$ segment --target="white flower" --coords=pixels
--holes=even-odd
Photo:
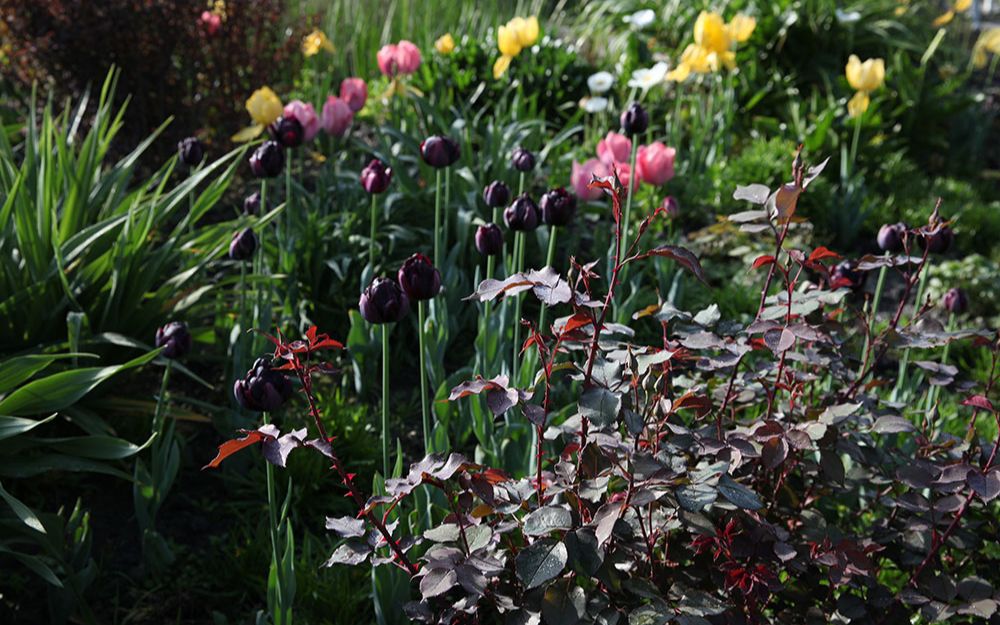
[[[613,75],[605,71],[600,71],[590,76],[587,81],[588,86],[591,92],[599,94],[607,92],[612,86],[614,82],[614,78]]]
[[[644,92],[664,82],[668,69],[667,63],[663,62],[658,62],[653,67],[646,69],[638,69],[633,72],[632,77],[628,84],[629,87],[642,89]]]
[[[650,9],[643,9],[623,18],[624,22],[632,25],[634,28],[639,29],[645,28],[653,23],[655,19],[655,12]]]
[[[842,24],[848,24],[858,22],[862,16],[860,12],[856,11],[851,11],[847,12],[837,8],[835,11],[835,15],[838,22]]]
[[[580,106],[588,113],[596,113],[606,111],[609,105],[608,99],[600,96],[584,97],[580,102]]]

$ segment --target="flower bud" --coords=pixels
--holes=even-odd
[[[879,247],[883,252],[898,253],[903,251],[903,240],[907,229],[906,225],[900,222],[895,224],[884,224],[880,229],[877,235],[877,243]]]
[[[931,234],[925,236],[921,238],[921,245],[931,253],[936,254],[941,254],[946,253],[951,246],[954,240],[954,233],[947,225],[939,228]]]
[[[539,207],[541,212],[542,220],[545,224],[552,226],[564,226],[570,223],[576,211],[576,198],[565,190],[565,188],[560,187],[547,192],[540,198]]]
[[[403,318],[409,311],[409,300],[406,294],[394,280],[382,277],[376,279],[363,291],[359,303],[360,312],[363,318],[370,323],[379,324],[396,322]]]
[[[519,147],[513,151],[511,160],[513,167],[520,172],[528,172],[535,168],[535,157],[533,153],[523,147]]]
[[[647,113],[643,107],[634,101],[621,115],[620,120],[621,126],[627,136],[634,136],[642,133],[647,130],[649,121]]]
[[[241,261],[249,260],[253,255],[257,248],[258,243],[257,238],[254,232],[251,228],[247,228],[241,231],[234,232],[229,249],[229,256],[232,260]]]
[[[292,395],[293,391],[292,384],[284,374],[280,371],[273,369],[269,360],[265,358],[258,358],[245,376],[234,383],[234,395],[237,401],[244,409],[260,412],[272,412],[280,408]]]
[[[270,136],[282,146],[286,148],[294,148],[299,146],[303,143],[305,133],[303,125],[298,119],[288,116],[281,116],[269,128]]]
[[[488,223],[478,226],[475,235],[475,244],[478,251],[485,256],[499,255],[502,250],[504,241],[501,229],[494,223]]]
[[[508,228],[515,231],[532,231],[538,226],[538,208],[532,199],[525,193],[516,198],[513,203],[504,210],[504,219]]]
[[[204,157],[204,149],[202,144],[198,138],[194,137],[189,137],[182,140],[178,143],[178,154],[181,162],[190,167],[194,167],[200,164]]]
[[[679,204],[674,196],[668,196],[662,201],[662,206],[668,218],[673,219],[677,218],[680,214]]]
[[[946,292],[943,298],[944,307],[951,313],[958,315],[962,314],[968,309],[968,299],[966,294],[962,289],[956,288],[952,288]]]
[[[168,323],[162,327],[157,329],[155,336],[155,346],[158,348],[163,348],[162,355],[171,359],[181,358],[189,352],[192,346],[192,338],[186,325],[182,322],[175,322]]]
[[[258,178],[269,178],[278,176],[282,172],[285,158],[281,145],[274,141],[266,141],[254,151],[249,160],[251,170],[254,176]]]
[[[398,282],[402,290],[412,300],[428,300],[434,297],[441,291],[441,278],[439,270],[433,266],[430,260],[424,255],[417,253],[408,258],[399,269],[397,276]]]
[[[248,215],[258,215],[262,212],[261,196],[259,192],[254,192],[245,198],[243,204],[244,213]]]
[[[867,274],[856,270],[853,262],[846,260],[838,264],[831,273],[831,288],[847,287],[853,290],[857,290],[863,287]]]
[[[483,194],[484,200],[489,207],[503,207],[509,204],[511,195],[509,187],[501,181],[494,181],[485,187]]]
[[[457,162],[460,156],[460,147],[458,143],[450,137],[437,135],[434,135],[424,140],[420,145],[420,152],[423,159],[427,164],[435,168],[443,168],[448,167]]]
[[[392,171],[389,166],[378,159],[372,159],[366,167],[361,171],[360,178],[361,183],[366,192],[370,194],[379,194],[384,192],[387,188],[391,180]]]

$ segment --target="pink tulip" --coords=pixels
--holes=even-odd
[[[329,96],[323,107],[321,117],[321,125],[324,131],[329,134],[337,137],[341,137],[345,134],[353,119],[353,113],[347,103],[343,100],[335,96]]]
[[[297,120],[302,126],[303,130],[303,142],[310,142],[318,133],[320,129],[320,121],[312,105],[298,100],[294,100],[285,105],[283,112],[284,117]]]
[[[367,86],[364,79],[353,77],[343,79],[340,86],[340,98],[346,102],[351,110],[356,113],[364,107],[368,95]]]
[[[208,35],[211,36],[215,35],[221,27],[221,17],[217,14],[206,10],[201,14],[200,19],[205,28]]]
[[[601,198],[603,194],[602,190],[597,188],[587,188],[594,175],[600,178],[608,176],[610,172],[609,167],[597,159],[590,159],[581,164],[574,161],[572,165],[571,178],[571,185],[576,196],[582,200],[596,200]]]
[[[638,184],[643,181],[637,176],[638,167],[636,167],[637,173],[632,173],[630,165],[626,162],[614,163],[614,168],[617,173],[619,180],[626,189],[634,185],[633,190],[638,189]]]
[[[418,46],[406,40],[402,40],[397,44],[387,44],[380,49],[377,54],[377,62],[382,73],[390,78],[400,74],[413,74],[421,63],[421,56]]]
[[[656,142],[649,145],[639,147],[637,152],[636,167],[639,178],[644,182],[658,186],[664,184],[674,177],[674,164],[676,153],[675,149],[667,146],[661,142]]]
[[[613,132],[609,132],[604,139],[599,142],[597,146],[597,153],[599,160],[607,165],[615,163],[628,163],[631,155],[632,143],[626,136]]]

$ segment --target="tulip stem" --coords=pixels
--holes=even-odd
[[[370,230],[369,251],[368,260],[373,276],[375,272],[374,256],[377,218],[377,194],[373,193],[371,194],[370,217]]]
[[[418,331],[421,398],[424,450],[426,455],[431,453],[431,426],[427,372],[426,365],[425,330],[426,320],[426,303],[423,299],[418,304]]]
[[[450,167],[444,169],[444,190],[443,215],[442,248],[443,246],[442,254],[447,255],[447,251],[449,227],[450,220],[449,216],[450,196]],[[444,266],[436,262],[435,265],[440,271],[444,272]]]
[[[435,196],[435,211],[434,234],[434,265],[439,268],[442,267],[441,256],[441,169],[436,169]]]
[[[550,233],[546,261],[546,267],[553,267],[556,247],[557,233],[557,226],[553,225],[550,228]],[[544,334],[546,326],[547,306],[542,302],[541,307],[538,331]]]
[[[870,347],[870,340],[874,331],[874,324],[876,323],[878,310],[882,296],[888,268],[888,265],[883,265],[880,270],[873,298],[870,303],[870,308],[868,312],[868,330],[866,333],[865,341],[863,350],[861,354],[862,368],[858,375],[864,374],[864,368],[867,361],[867,354]],[[885,252],[884,257],[887,261],[890,257],[890,252]]]
[[[513,333],[512,381],[515,386],[519,383],[518,377],[519,363],[519,353],[522,297],[520,293],[515,296],[515,309]],[[525,241],[525,232],[518,231],[515,235],[514,253],[516,258],[515,273],[520,273],[523,269]]]
[[[382,324],[381,328],[382,350],[382,390],[381,423],[382,434],[381,441],[383,461],[383,479],[388,479],[389,475],[389,428],[388,424],[389,398],[389,373],[388,324]]]
[[[931,386],[928,391],[925,407],[925,410],[929,412],[933,408],[936,403],[941,387],[937,386]],[[949,340],[945,345],[942,353],[941,364],[943,366],[948,364],[951,341]],[[949,311],[949,317],[946,329],[949,334],[955,331],[955,313]]]
[[[275,585],[276,599],[274,607],[280,607],[284,605],[281,595],[284,588],[282,581],[282,573],[278,553],[278,538],[277,534],[278,520],[277,508],[278,504],[275,486],[273,465],[269,462],[265,462],[266,478],[266,484],[270,522],[269,529],[271,544],[271,567],[275,575]],[[265,425],[269,423],[268,412],[262,412],[262,421]]]
[[[923,262],[928,264],[922,270],[920,277],[917,294],[914,304],[914,311],[909,323],[911,324],[915,321],[921,309],[929,273],[929,266],[930,258],[927,256]],[[896,401],[899,395],[903,390],[910,353],[910,348],[905,348],[901,362],[900,360],[897,382],[890,397],[890,401]]]
[[[630,158],[630,167],[628,179],[626,182],[627,188],[627,194],[624,220],[621,226],[622,236],[622,244],[616,257],[616,265],[621,262],[621,253],[630,246],[628,237],[632,202],[634,191],[635,182],[637,178],[635,171],[638,143],[633,136]]]
[[[490,331],[490,318],[492,306],[492,300],[487,300],[484,304],[484,313],[483,317],[484,327],[482,348],[483,352],[481,360],[485,371],[487,356],[486,352],[488,345],[488,338]],[[487,256],[486,267],[486,274],[483,279],[492,279],[495,267],[495,255],[492,254]],[[493,207],[492,223],[496,224],[499,218],[499,208]]]

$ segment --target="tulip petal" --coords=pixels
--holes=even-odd
[[[264,129],[264,125],[256,124],[238,131],[229,139],[235,143],[243,143],[251,141],[260,135]]]

